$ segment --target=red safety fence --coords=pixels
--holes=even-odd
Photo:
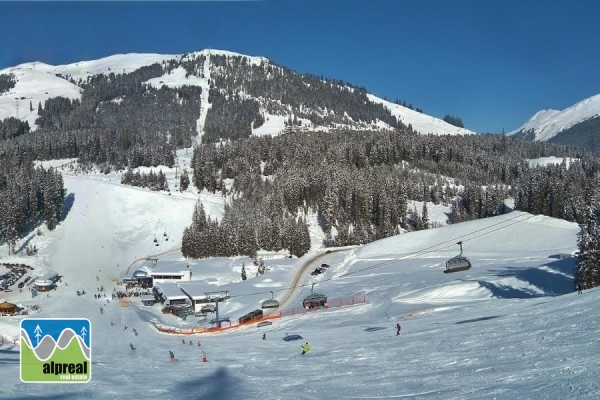
[[[244,326],[252,325],[262,321],[276,319],[289,316],[293,316],[302,314],[320,312],[343,307],[366,304],[366,296],[361,297],[343,298],[339,298],[328,300],[324,307],[308,309],[301,307],[282,310],[267,314],[261,318],[256,318],[244,323],[232,322],[225,321],[221,322],[221,327],[207,327],[179,328],[162,325],[153,322],[153,324],[158,331],[169,334],[187,335],[219,332]]]

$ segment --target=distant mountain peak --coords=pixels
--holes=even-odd
[[[590,119],[600,116],[600,94],[598,94],[583,100],[561,111],[549,109],[539,111],[530,118],[526,123],[516,130],[507,134],[523,138],[539,141],[548,141],[557,135],[561,132]]]

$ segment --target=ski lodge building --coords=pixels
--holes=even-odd
[[[34,282],[34,286],[37,291],[42,292],[46,292],[52,290],[55,286],[60,277],[59,277],[58,273],[54,272],[49,272],[45,274],[38,277]]]
[[[155,284],[153,290],[156,301],[162,303],[166,306],[180,305],[191,304],[191,299],[181,290],[177,284],[170,282],[165,282],[163,283]]]
[[[190,281],[192,277],[192,272],[187,261],[157,261],[155,267],[151,270],[150,275],[152,278],[154,283],[174,282],[183,281]]]
[[[123,281],[142,283],[151,283],[154,285],[162,283],[185,281],[191,281],[192,273],[187,263],[177,262],[162,263],[156,260],[147,260],[138,269],[133,272],[132,278],[128,278]]]
[[[190,281],[192,275],[190,270],[182,271],[171,271],[160,269],[162,270],[154,270],[149,274],[152,279],[154,284],[163,283],[172,283],[182,281]]]
[[[166,306],[183,305],[187,304],[192,305],[194,312],[200,313],[203,306],[209,303],[213,303],[217,301],[222,301],[230,298],[229,291],[225,290],[218,291],[210,290],[215,287],[204,283],[178,282],[180,283],[165,282],[154,286],[153,291],[156,301],[162,303]]]
[[[225,290],[218,291],[214,291],[214,285],[210,285],[205,283],[180,282],[178,285],[181,291],[187,295],[191,302],[196,313],[200,313],[202,308],[208,303],[212,303],[230,298],[229,291]]]

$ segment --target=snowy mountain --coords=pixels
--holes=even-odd
[[[72,99],[79,99],[81,96],[81,88],[74,84],[56,75],[52,67],[46,64],[38,62],[33,62],[2,70],[0,74],[13,74],[16,80],[16,85],[8,91],[0,94],[0,120],[10,117],[14,117],[28,122],[30,127],[35,127],[35,121],[38,117],[38,104],[44,104],[45,100],[55,97],[61,96]]]
[[[467,134],[473,134],[473,132],[467,129],[454,126],[440,119],[427,115],[388,101],[379,98],[373,95],[369,94],[368,97],[372,102],[382,104],[406,126],[411,125],[414,130],[423,133],[429,133],[437,135],[458,134],[462,135]]]
[[[300,259],[265,254],[266,274],[255,276],[251,261],[244,257],[185,260],[179,251],[181,232],[191,218],[196,196],[188,193],[167,194],[118,185],[119,175],[69,175],[68,162],[64,167],[66,189],[73,201],[64,220],[55,230],[21,239],[24,243],[37,245],[38,255],[7,255],[6,246],[1,246],[2,262],[24,263],[36,267],[29,275],[39,275],[50,269],[62,274],[64,280],[50,294],[32,298],[28,290],[1,293],[0,298],[24,306],[39,305],[28,317],[90,318],[92,329],[92,376],[90,384],[61,386],[23,383],[19,378],[19,326],[22,316],[0,317],[0,397],[4,399],[60,398],[65,399],[306,399],[407,398],[430,399],[596,399],[600,395],[598,350],[600,329],[598,310],[599,289],[586,290],[581,296],[572,290],[578,227],[575,223],[519,212],[395,236],[355,248],[331,249],[316,248]],[[109,297],[118,280],[131,275],[142,258],[154,255],[165,269],[180,266],[192,269],[193,282],[215,290],[229,289],[232,298],[218,304],[221,318],[229,318],[234,328],[219,332],[188,335],[159,333],[153,323],[181,329],[215,325],[189,316],[186,320],[161,313],[160,306],[143,306],[136,296],[125,302],[93,298],[103,284]],[[290,298],[282,307],[283,317],[272,320],[272,325],[234,327],[238,317],[256,308],[273,294],[276,299]],[[469,271],[444,275],[444,261],[458,253],[457,240],[464,242],[464,253],[474,265]],[[330,309],[306,312],[301,309],[302,299],[311,293],[314,282],[314,292],[328,295]],[[210,217],[221,216],[223,197],[200,195]],[[323,262],[331,266],[322,274],[314,277],[309,273]],[[240,280],[241,263],[247,265],[249,280]],[[312,348],[306,355],[300,356],[300,345],[308,342]],[[284,342],[283,337],[301,335],[301,340]],[[177,361],[171,362],[167,351],[174,351]],[[401,334],[396,336],[395,323],[401,323]],[[86,296],[76,296],[75,290],[86,290]],[[159,235],[158,247],[152,242]]]
[[[600,94],[588,98],[577,103],[576,104],[561,111],[553,110],[543,110],[538,112],[528,121],[523,126],[508,134],[527,140],[546,141],[566,143],[565,138],[569,136],[579,126],[584,123],[589,123],[600,118]],[[597,130],[589,134],[598,134]]]
[[[38,104],[44,107],[45,100],[59,96],[78,100],[93,76],[101,75],[107,76],[132,73],[151,66],[161,65],[145,83],[158,89],[163,87],[174,89],[187,85],[203,88],[200,110],[204,117],[198,120],[198,129],[202,136],[207,114],[209,127],[219,124],[224,120],[238,119],[231,128],[247,130],[247,134],[266,135],[277,135],[288,129],[328,130],[337,128],[392,129],[398,124],[411,125],[414,130],[426,134],[472,134],[473,132],[453,126],[442,120],[381,99],[347,83],[300,74],[278,65],[263,57],[249,56],[227,51],[211,49],[180,55],[140,54],[114,55],[97,60],[83,61],[65,65],[53,66],[39,62],[27,63],[0,71],[0,75],[13,74],[17,81],[16,85],[0,95],[0,120],[11,116],[28,121],[31,128],[36,129],[35,122],[38,116]],[[231,109],[249,109],[247,116],[233,116]],[[123,95],[110,99],[117,103],[122,101]]]

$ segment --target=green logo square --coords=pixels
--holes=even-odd
[[[21,351],[20,356],[20,377],[23,382],[52,383],[85,383],[91,380],[91,322],[87,319],[74,319],[44,318],[42,319],[25,319],[21,321],[20,328]]]

